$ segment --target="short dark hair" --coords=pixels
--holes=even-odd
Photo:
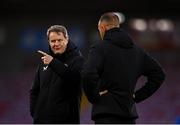
[[[49,36],[50,32],[58,32],[56,33],[62,32],[64,36],[64,37],[68,38],[68,35],[66,27],[65,27],[61,25],[52,25],[54,26],[50,26],[47,30],[47,37],[49,41]]]
[[[112,22],[114,19],[115,21],[118,25],[120,24],[120,20],[116,13],[114,12],[108,12],[106,13],[105,13],[101,16],[99,21],[101,22],[105,21],[106,22]]]

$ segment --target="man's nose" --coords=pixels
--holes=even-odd
[[[55,45],[59,45],[60,43],[57,39],[55,42]]]

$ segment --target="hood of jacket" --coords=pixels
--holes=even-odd
[[[104,38],[103,40],[113,44],[120,47],[125,49],[129,49],[133,47],[134,43],[133,45],[133,40],[131,38],[126,32],[119,28],[115,28],[111,29],[105,32]]]

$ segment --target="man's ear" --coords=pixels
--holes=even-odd
[[[102,32],[103,30],[105,33],[106,30],[106,26],[104,25],[105,24],[101,25]]]

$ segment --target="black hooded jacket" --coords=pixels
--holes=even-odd
[[[138,117],[135,106],[135,102],[140,102],[144,100],[150,96],[158,89],[165,79],[165,75],[160,65],[150,56],[146,52],[136,45],[133,42],[130,36],[126,32],[119,28],[114,28],[109,30],[105,33],[104,40],[97,43],[90,49],[89,55],[84,67],[82,74],[83,76],[83,80],[84,90],[87,97],[89,101],[93,104],[92,113],[92,119],[94,120],[97,118],[106,116],[113,115],[120,117],[130,118],[134,119]],[[134,91],[138,78],[143,75],[147,77],[147,81],[144,86],[135,92]],[[104,90],[108,90],[108,92],[100,97],[99,92]]]
[[[81,76],[80,74],[84,60],[80,52],[74,44],[70,41],[69,40],[66,51],[63,54],[59,55],[54,55],[51,50],[49,54],[54,57],[50,64],[48,66],[44,65],[42,61],[41,62],[38,67],[32,87],[30,91],[30,111],[35,123],[79,123],[80,100],[81,98]]]

